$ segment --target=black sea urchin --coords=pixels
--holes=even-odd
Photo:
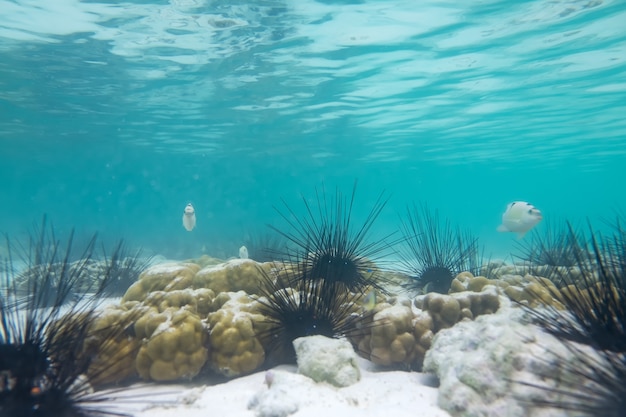
[[[402,262],[412,279],[405,286],[410,289],[431,292],[448,293],[452,281],[459,272],[468,271],[477,274],[480,267],[479,253],[477,239],[468,232],[463,232],[458,228],[453,228],[448,220],[442,223],[439,218],[438,211],[431,212],[424,203],[419,207],[415,205],[411,208],[407,208],[406,218],[401,222],[403,236],[407,246],[407,251],[401,252]]]
[[[131,252],[125,245],[120,244],[115,255],[109,258],[105,255],[103,262],[99,262],[101,268],[105,269],[110,276],[110,282],[106,289],[106,295],[109,296],[119,297],[123,296],[130,286],[135,283],[141,273],[149,266],[152,261],[152,256],[143,257],[141,248]]]
[[[261,311],[267,319],[267,330],[261,332],[261,340],[267,351],[266,363],[270,366],[281,363],[295,363],[294,340],[300,337],[319,335],[330,337],[346,336],[355,329],[355,323],[357,319],[355,301],[357,296],[340,283],[321,279],[312,279],[307,269],[302,269],[302,263],[295,262],[291,265],[294,269],[282,272],[289,275],[286,281],[297,284],[293,287],[285,287],[279,283],[281,280],[259,268],[264,278],[259,301],[262,305]]]
[[[522,240],[515,243],[519,253],[516,257],[523,263],[526,270],[533,275],[540,276],[550,279],[555,279],[557,285],[561,285],[559,281],[558,276],[555,272],[559,267],[566,268],[570,268],[577,265],[575,249],[580,237],[576,234],[572,234],[565,222],[561,224],[548,221],[546,226],[543,231],[533,230],[530,239]]]
[[[546,286],[546,290],[563,305],[565,310],[560,310],[554,307],[547,307],[541,311],[526,308],[533,322],[558,338],[591,345],[599,349],[626,353],[626,271],[619,261],[620,254],[626,249],[626,245],[610,246],[592,233],[588,244],[584,237],[576,233],[571,225],[569,225],[570,247],[575,258],[578,273],[574,276],[568,272],[561,272],[557,274],[564,286],[558,293],[551,287]]]
[[[54,229],[47,230],[46,216],[44,216],[41,226],[36,228],[31,235],[28,243],[17,242],[16,247],[26,264],[26,268],[18,273],[11,282],[18,303],[30,303],[39,307],[45,307],[72,302],[76,296],[74,292],[86,286],[90,287],[94,283],[89,278],[89,264],[93,255],[96,239],[95,235],[88,239],[76,261],[72,262],[72,249],[73,233],[71,233],[67,244],[67,250],[62,251],[62,246],[54,233]],[[11,250],[9,246],[7,240],[7,249]],[[34,301],[32,297],[38,297]]]
[[[248,251],[249,258],[259,262],[269,262],[275,260],[276,254],[281,254],[285,253],[286,247],[286,242],[282,234],[274,233],[273,231],[269,233],[250,232],[244,240],[244,244]]]
[[[269,226],[295,245],[295,253],[288,251],[286,258],[298,258],[304,263],[307,277],[313,280],[323,280],[328,283],[337,283],[352,291],[360,291],[371,285],[381,290],[375,262],[380,261],[391,247],[387,240],[393,233],[379,240],[368,240],[372,225],[388,201],[383,192],[379,195],[363,223],[358,227],[353,227],[352,214],[355,199],[356,182],[348,199],[337,189],[334,199],[328,200],[325,193],[316,191],[317,210],[310,206],[307,200],[303,198],[306,210],[305,216],[299,216],[285,203],[287,214],[277,210],[294,231],[285,232],[271,225]]]
[[[616,265],[614,266],[626,272],[626,213],[619,213],[616,217],[615,221],[611,224],[614,234],[607,239],[604,239],[605,248],[611,253],[612,262]]]
[[[529,408],[564,411],[569,415],[596,417],[626,417],[626,362],[623,354],[602,350],[590,349],[586,346],[564,340],[562,344],[566,349],[567,358],[561,357],[546,347],[546,353],[559,358],[556,363],[546,363],[546,369],[550,369],[550,373],[544,372],[536,374],[541,379],[542,383],[532,383],[524,381],[514,381],[515,383],[529,387],[535,392],[530,398],[520,399],[520,403]],[[534,358],[540,362],[544,358]]]
[[[111,280],[111,273],[105,273],[98,281],[82,282],[86,272],[80,268],[63,267],[59,270],[52,265],[69,265],[71,250],[71,236],[65,248],[54,238],[48,240],[44,224],[40,236],[32,240],[24,259],[28,266],[38,265],[41,272],[33,279],[28,281],[29,295],[24,298],[17,292],[11,246],[7,237],[9,257],[0,294],[0,417],[82,417],[126,415],[118,411],[111,397],[105,393],[93,393],[87,372],[98,352],[85,352],[84,347],[96,315],[98,300]],[[103,328],[101,336],[104,343],[120,335],[125,328]],[[78,289],[86,287],[94,294],[87,297],[84,291]],[[92,247],[91,242],[83,253],[89,255]],[[116,259],[118,251],[114,251],[112,259]]]
[[[590,239],[586,239],[568,224],[568,230],[571,248],[576,259],[576,265],[582,276],[573,277],[566,273],[561,273],[560,278],[566,286],[558,292],[549,286],[544,287],[564,306],[564,310],[549,306],[538,310],[524,306],[532,322],[556,337],[567,349],[571,357],[562,359],[558,364],[561,376],[557,382],[554,375],[539,375],[545,380],[553,382],[549,388],[528,384],[549,394],[549,398],[531,402],[531,406],[558,409],[590,416],[626,416],[626,270],[619,260],[626,250],[623,240],[616,234],[613,239],[603,239],[592,233]]]

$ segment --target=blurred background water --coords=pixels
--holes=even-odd
[[[265,230],[266,224],[285,225],[274,209],[284,201],[297,212],[304,211],[303,197],[314,202],[316,189],[348,193],[358,179],[355,216],[362,219],[383,189],[392,197],[375,225],[375,235],[395,230],[407,204],[426,202],[446,217],[477,234],[489,253],[504,255],[515,240],[514,235],[495,232],[507,202],[527,200],[542,210],[545,219],[590,219],[597,225],[626,206],[626,2],[622,0],[431,1],[397,0],[291,0],[281,1],[181,0],[159,1],[0,0],[0,231],[19,236],[46,213],[61,234],[75,227],[80,238],[97,230],[105,239],[125,238],[129,243],[169,257],[186,258],[208,251],[220,256],[234,256],[247,234]],[[188,201],[196,208],[197,229],[187,233],[180,221]]]

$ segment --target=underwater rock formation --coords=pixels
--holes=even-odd
[[[572,358],[572,353],[555,338],[523,322],[524,311],[511,306],[511,302],[502,296],[502,304],[497,313],[481,316],[473,321],[464,321],[448,329],[442,330],[434,337],[431,348],[426,354],[423,371],[436,374],[440,381],[438,405],[454,416],[485,416],[504,415],[514,417],[530,417],[543,415],[541,409],[532,406],[532,400],[536,403],[550,399],[558,402],[558,386],[550,385],[551,390],[543,390],[534,388],[549,385],[541,375],[553,375],[552,383],[570,384],[575,375],[564,373],[559,363]],[[555,411],[549,416],[558,417],[569,415],[563,411]]]
[[[330,338],[321,335],[298,338],[293,342],[297,358],[298,372],[303,375],[307,376],[317,382],[326,382],[337,387],[344,387],[352,385],[359,381],[361,377],[360,370],[357,361],[357,357],[352,346],[347,340]]]

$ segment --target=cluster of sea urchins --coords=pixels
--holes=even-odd
[[[563,286],[558,293],[549,286],[545,286],[564,308],[548,307],[540,309],[525,308],[532,322],[557,338],[565,346],[570,358],[560,358],[558,364],[561,381],[554,381],[555,375],[538,375],[553,388],[526,383],[551,395],[531,401],[531,406],[574,412],[580,415],[617,417],[626,415],[626,271],[624,260],[626,253],[626,244],[624,230],[617,226],[614,234],[608,239],[592,232],[588,238],[568,224],[568,236],[563,240],[568,242],[567,253],[575,259],[575,266],[580,272],[575,278],[563,270],[554,270]]]
[[[273,275],[265,274],[261,300],[264,315],[268,318],[270,330],[262,335],[269,352],[269,363],[291,362],[295,359],[292,343],[298,337],[317,335],[332,337],[348,336],[355,327],[355,301],[367,292],[382,291],[377,263],[390,247],[386,239],[370,240],[371,227],[388,200],[381,194],[376,200],[362,224],[354,225],[353,214],[356,184],[347,198],[339,190],[330,198],[323,192],[316,192],[316,207],[311,206],[304,197],[305,215],[299,215],[285,203],[286,213],[277,210],[292,229],[287,231],[270,226],[289,241],[289,248],[277,256],[286,267]]]
[[[0,417],[81,417],[125,415],[114,402],[115,394],[110,391],[94,392],[93,382],[98,379],[98,371],[91,368],[98,355],[97,351],[85,351],[87,337],[97,337],[103,347],[123,333],[126,328],[117,326],[100,330],[98,334],[93,333],[92,326],[97,315],[98,302],[115,276],[112,271],[119,257],[119,246],[112,254],[102,275],[93,280],[85,270],[94,251],[95,239],[90,240],[80,255],[78,263],[72,261],[72,233],[66,245],[61,244],[51,232],[47,231],[45,222],[27,245],[14,245],[6,238],[9,256],[5,263],[0,292]],[[17,288],[14,257],[24,262],[29,270],[37,272],[35,277],[27,281],[27,294]]]

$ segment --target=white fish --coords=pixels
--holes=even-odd
[[[239,249],[239,258],[242,259],[249,259],[249,257],[248,250],[246,246],[241,246]]]
[[[518,238],[523,238],[525,234],[539,223],[542,219],[542,212],[527,202],[517,201],[508,204],[506,210],[502,216],[502,224],[497,229],[498,232],[512,232],[517,233]]]
[[[183,227],[188,231],[192,231],[195,228],[196,224],[196,219],[195,212],[194,208],[190,202],[185,208],[184,211],[182,218]]]

